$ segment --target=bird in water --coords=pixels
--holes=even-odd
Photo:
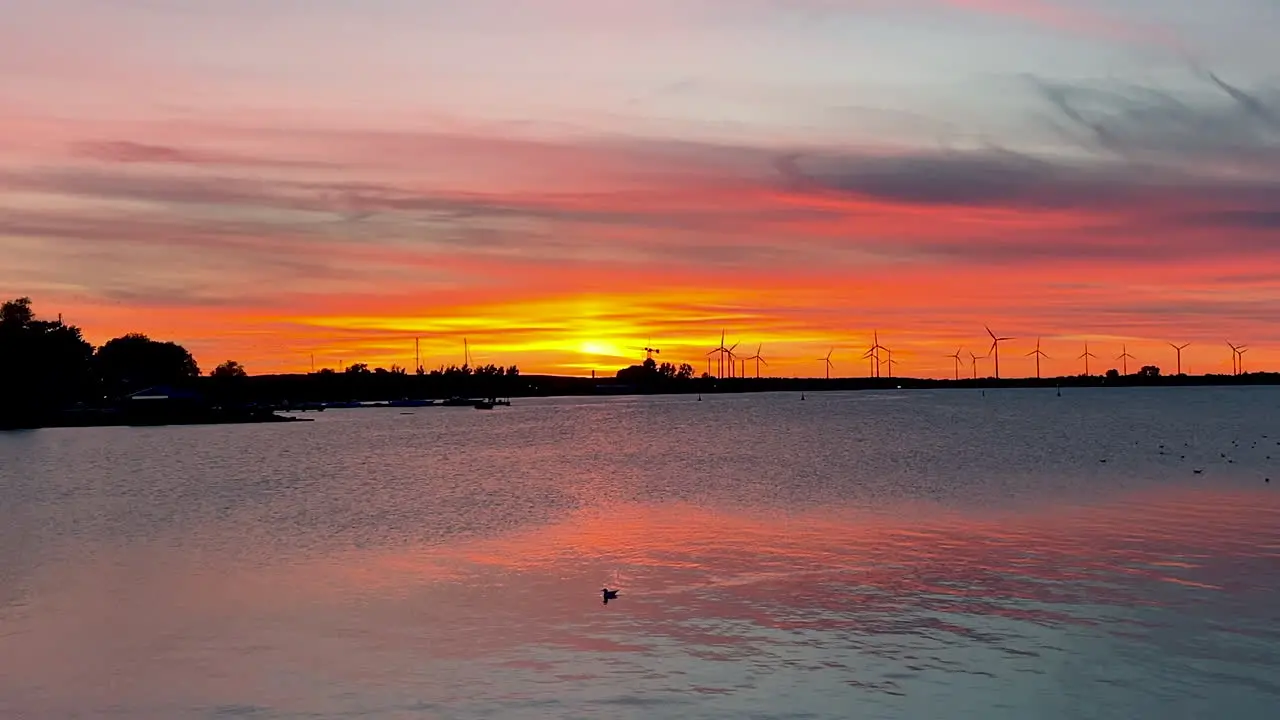
[[[602,589],[603,600],[603,604],[607,605],[610,600],[618,599],[618,590],[610,590],[606,588]]]

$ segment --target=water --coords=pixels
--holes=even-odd
[[[1272,718],[1280,695],[1280,391],[1269,389],[1031,391],[775,395],[518,401],[513,408],[329,411],[298,425],[62,430],[0,434],[0,716],[30,718],[548,718]],[[604,585],[622,590],[618,602],[600,603]]]

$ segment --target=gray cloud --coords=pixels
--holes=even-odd
[[[335,167],[332,163],[257,157],[239,154],[215,152],[119,140],[115,141],[99,141],[78,143],[72,146],[73,154],[80,157],[115,163],[162,164],[247,167],[263,166],[270,167],[322,168]]]
[[[552,168],[601,156],[610,173],[633,168],[622,189],[548,193],[471,193],[378,182],[301,180],[248,171],[289,163],[272,157],[244,157],[124,141],[77,146],[82,155],[115,161],[108,167],[0,171],[0,188],[141,203],[190,242],[213,236],[265,236],[280,233],[339,242],[409,243],[416,247],[513,257],[643,261],[674,260],[706,265],[765,264],[833,256],[822,251],[857,250],[873,261],[947,259],[951,262],[1037,262],[1061,257],[1145,261],[1226,254],[1280,252],[1268,233],[1280,225],[1280,165],[1256,161],[1273,155],[1280,161],[1277,92],[1241,89],[1211,75],[1207,95],[1194,97],[1141,88],[1096,88],[1039,81],[1037,87],[1060,123],[1076,128],[1075,155],[1053,155],[999,147],[879,155],[836,148],[788,152],[779,148],[654,139],[598,138],[576,142],[528,141],[502,138],[494,152],[546,159]],[[910,231],[888,239],[857,229],[858,207],[820,202],[831,197],[874,201],[908,217],[914,207],[1005,209],[1015,211],[1082,211],[1080,229],[1060,228],[1047,238],[1032,231],[994,233],[977,224],[969,237],[960,229]],[[0,212],[0,234],[70,237],[122,236],[136,230],[120,219],[33,218]],[[408,152],[416,136],[375,133],[362,144]],[[1176,231],[1221,228],[1225,234],[1210,244]],[[448,147],[451,136],[422,135],[424,147]],[[468,157],[485,154],[485,142],[475,138],[465,144]],[[335,134],[324,139],[339,148],[363,143]],[[219,175],[191,174],[184,165],[209,166]],[[151,224],[141,236],[161,238],[165,225]],[[134,169],[135,161],[161,166]]]
[[[1205,73],[1204,93],[1175,93],[1161,89],[1120,84],[1096,85],[1071,84],[1032,78],[1031,83],[1057,114],[1051,120],[1064,137],[1081,146],[1135,163],[1203,173],[1251,171],[1276,179],[1280,156],[1280,88],[1241,89],[1210,73]]]

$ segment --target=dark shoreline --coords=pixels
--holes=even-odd
[[[310,419],[280,415],[273,410],[255,410],[251,411],[219,410],[192,412],[182,412],[136,413],[109,408],[55,411],[36,417],[0,419],[0,432],[60,428],[181,426],[310,422]]]
[[[308,421],[292,413],[320,410],[326,403],[339,408],[357,402],[366,407],[397,407],[394,403],[409,398],[417,400],[434,399],[438,402],[421,408],[450,407],[438,401],[453,397],[488,397],[493,393],[457,393],[419,376],[392,377],[395,382],[350,382],[344,375],[281,375],[244,377],[234,384],[218,384],[202,378],[193,383],[194,388],[209,395],[209,404],[201,406],[135,408],[126,406],[41,411],[0,418],[0,431],[80,427],[247,424]],[[1252,373],[1236,376],[1081,376],[1038,379],[1031,378],[942,380],[911,378],[724,378],[647,378],[641,383],[625,383],[612,379],[530,375],[505,384],[503,394],[512,398],[671,395],[703,395],[784,392],[811,393],[890,390],[954,390],[1120,388],[1155,388],[1280,386],[1280,373]],[[472,407],[469,400],[461,406]]]

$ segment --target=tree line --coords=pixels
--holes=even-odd
[[[30,298],[23,297],[0,304],[0,414],[18,416],[107,399],[145,387],[163,384],[179,384],[200,376],[200,369],[190,352],[176,343],[155,341],[142,334],[132,333],[112,339],[96,349],[84,339],[81,329],[58,320],[37,318]]]
[[[282,383],[267,376],[249,377],[246,367],[231,359],[217,366],[205,378],[193,354],[177,343],[154,340],[141,333],[130,333],[111,339],[98,348],[86,341],[80,328],[57,319],[38,318],[31,299],[23,296],[0,304],[0,427],[22,425],[49,413],[80,405],[94,407],[108,405],[138,391],[157,386],[195,387],[218,400],[229,399],[245,402],[273,402],[284,399],[277,388],[293,388],[297,383]],[[518,367],[489,364],[475,367],[450,365],[428,371],[417,367],[414,378],[403,367],[373,368],[358,362],[339,372],[327,370],[297,379],[306,385],[283,394],[333,395],[352,400],[357,395],[392,396],[400,397],[423,393],[482,392],[490,394],[509,393],[520,374]]]

